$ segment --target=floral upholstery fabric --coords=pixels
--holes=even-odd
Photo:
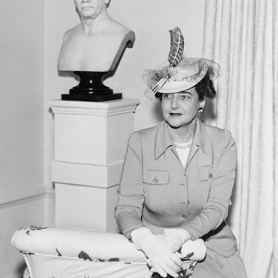
[[[136,250],[134,244],[130,242],[123,235],[114,233],[85,231],[70,230],[33,226],[25,228],[21,228],[13,234],[12,244],[18,252],[22,253],[26,262],[28,269],[30,278],[108,278],[121,278],[125,277],[140,278],[159,278],[160,276],[156,273],[152,273],[149,269],[146,258],[143,252]],[[180,273],[180,277],[187,278],[191,278],[196,262],[198,261],[185,259],[184,264],[185,270]],[[193,252],[188,255],[190,258]]]

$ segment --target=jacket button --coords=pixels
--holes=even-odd
[[[182,215],[182,218],[187,219],[187,215]]]

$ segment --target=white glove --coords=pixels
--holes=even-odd
[[[142,250],[145,254],[151,261],[149,265],[152,267],[151,271],[159,273],[162,277],[167,277],[167,273],[168,274],[174,277],[178,277],[178,272],[181,270],[182,262],[179,254],[172,253],[165,240],[151,233],[149,229],[143,227],[135,230],[131,233],[131,237],[133,242],[134,242],[135,246],[138,250]]]
[[[164,230],[165,239],[168,243],[168,245],[172,252],[174,253],[179,251],[184,243],[190,239],[190,235],[185,229],[181,228],[173,228],[175,229],[170,228]]]
[[[189,240],[184,244],[183,245],[181,251],[181,256],[182,258],[189,257],[190,260],[200,261],[204,259],[206,255],[206,246],[203,240],[199,238],[199,239],[192,241],[193,240]]]

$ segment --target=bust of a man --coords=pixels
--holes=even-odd
[[[64,35],[63,41],[58,60],[58,70],[65,71],[85,71],[102,72],[113,71],[117,64],[126,46],[132,47],[135,39],[135,33],[110,17],[107,11],[107,7],[110,1],[111,0],[74,0],[78,12],[80,17],[81,23],[66,32]]]

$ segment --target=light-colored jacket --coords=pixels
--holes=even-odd
[[[129,238],[132,231],[137,228],[145,226],[149,228],[155,233],[163,233],[163,228],[176,227],[182,227],[190,233],[192,239],[203,238],[208,248],[224,256],[228,257],[236,252],[236,239],[225,221],[231,201],[236,171],[236,144],[229,131],[210,126],[198,121],[196,130],[186,167],[182,166],[168,131],[167,123],[163,121],[154,127],[135,132],[130,136],[125,159],[119,191],[119,197],[116,207],[116,216],[117,222],[123,233]]]

